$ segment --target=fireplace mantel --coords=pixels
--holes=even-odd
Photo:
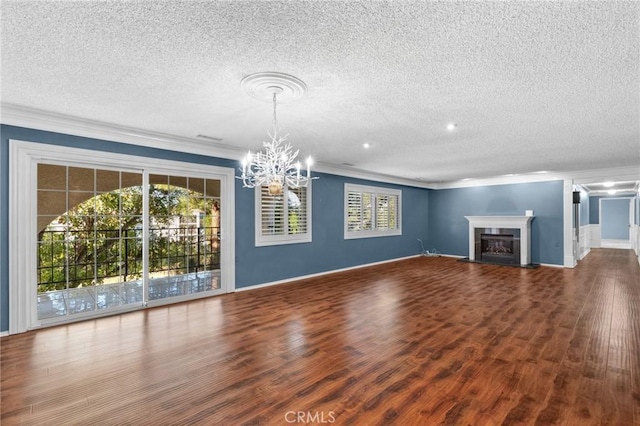
[[[512,228],[520,230],[520,261],[521,265],[529,265],[531,262],[531,222],[534,216],[464,216],[469,222],[469,260],[475,260],[475,228]]]

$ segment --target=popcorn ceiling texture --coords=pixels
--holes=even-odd
[[[222,143],[244,149],[259,149],[272,120],[271,106],[247,96],[240,88],[240,79],[255,72],[276,71],[294,75],[307,83],[308,91],[304,98],[278,108],[278,121],[302,155],[313,155],[316,161],[338,165],[347,162],[360,169],[402,177],[438,181],[544,170],[561,171],[640,165],[639,119],[640,59],[640,2],[189,2],[134,2],[2,1],[2,102],[190,138],[200,134],[223,138]],[[459,124],[454,133],[445,130],[448,122]],[[371,148],[363,152],[362,143],[371,143]]]

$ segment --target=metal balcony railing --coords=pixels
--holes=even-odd
[[[142,229],[117,230],[119,229],[102,229],[89,231],[65,230],[45,230],[39,235],[38,248],[38,292],[65,289],[112,282],[122,282],[138,279],[142,276]],[[219,227],[190,227],[151,228],[149,242],[149,274],[180,275],[220,269],[220,260]]]

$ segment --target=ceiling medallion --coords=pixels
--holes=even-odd
[[[256,99],[264,101],[271,102],[274,90],[278,91],[278,101],[285,102],[301,98],[307,92],[307,87],[305,83],[296,77],[287,74],[275,72],[261,72],[245,76],[241,81],[241,87],[248,95]]]
[[[236,177],[242,180],[244,187],[251,188],[263,186],[267,186],[270,195],[282,195],[285,186],[291,188],[306,187],[312,179],[311,174],[312,158],[308,157],[306,161],[306,175],[301,170],[301,165],[297,158],[299,151],[293,149],[291,145],[286,142],[288,135],[280,136],[278,132],[276,110],[278,100],[283,101],[294,100],[303,96],[307,88],[306,84],[296,77],[286,74],[274,72],[262,72],[246,76],[241,82],[241,86],[246,93],[256,99],[273,102],[273,130],[268,132],[270,141],[263,141],[263,151],[253,154],[250,151],[242,161],[241,175]]]

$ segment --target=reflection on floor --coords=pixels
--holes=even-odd
[[[49,291],[38,294],[38,319],[44,319],[55,318],[61,316],[131,304],[142,303],[143,295],[142,280],[119,283],[107,284],[62,290]],[[150,279],[149,288],[149,300],[154,300],[220,289],[220,270],[210,271]]]

